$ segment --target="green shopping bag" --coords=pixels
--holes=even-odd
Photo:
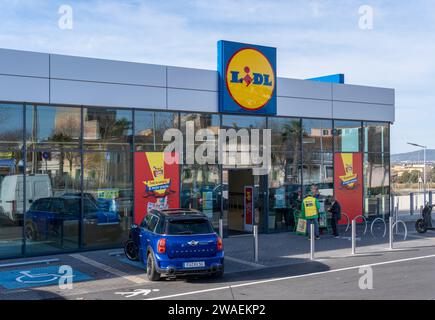
[[[319,228],[327,228],[327,214],[324,212],[323,212],[319,214]]]
[[[296,234],[301,235],[306,235],[307,227],[307,220],[299,217],[296,230]]]

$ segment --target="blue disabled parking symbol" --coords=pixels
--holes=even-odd
[[[0,272],[0,285],[7,289],[18,289],[30,287],[37,287],[54,285],[58,285],[62,281],[68,280],[65,278],[72,278],[72,283],[89,280],[93,279],[90,276],[75,270],[70,275],[60,272],[60,266],[51,266],[45,267],[26,269],[12,270]]]

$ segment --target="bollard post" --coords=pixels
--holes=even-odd
[[[223,239],[224,235],[223,234],[223,220],[221,217],[219,220],[219,234],[222,239]]]
[[[314,260],[315,254],[315,238],[314,223],[311,223],[310,226],[310,260]]]
[[[410,215],[413,215],[414,211],[414,194],[412,193],[410,193]]]
[[[254,261],[257,262],[258,262],[259,258],[259,250],[258,233],[258,225],[254,225],[253,227],[254,243]]]
[[[390,215],[389,222],[389,249],[392,250],[393,250],[393,220],[391,216]]]
[[[356,221],[354,218],[352,221],[352,242],[351,240],[352,244],[352,255],[355,255],[356,253]]]

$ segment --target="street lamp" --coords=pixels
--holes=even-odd
[[[420,145],[415,143],[412,143],[408,142],[408,144],[417,147],[422,148],[424,152],[424,158],[423,163],[424,161],[423,178],[423,183],[424,201],[424,205],[426,205],[426,152],[427,146]]]

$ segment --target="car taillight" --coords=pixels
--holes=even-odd
[[[223,243],[222,238],[218,236],[217,241],[217,249],[218,251],[222,251],[223,249]]]
[[[161,253],[162,254],[166,252],[166,240],[167,239],[163,238],[158,241],[158,253]]]

